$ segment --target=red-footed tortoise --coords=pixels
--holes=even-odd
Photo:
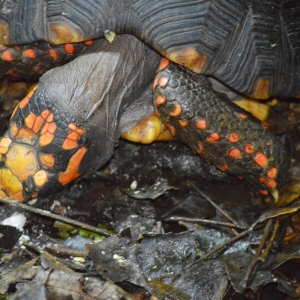
[[[189,1],[169,0],[165,1],[153,0],[5,0],[0,2],[0,73],[2,79],[21,80],[41,77],[42,73],[53,67],[64,64],[47,72],[40,78],[38,86],[20,103],[14,112],[8,129],[0,141],[1,166],[0,173],[0,196],[20,200],[27,199],[52,192],[104,164],[111,156],[120,135],[132,127],[141,119],[150,114],[149,101],[153,94],[155,110],[172,132],[189,145],[192,150],[223,171],[244,178],[252,183],[255,188],[263,193],[270,191],[277,198],[277,188],[287,180],[288,158],[281,141],[269,133],[261,122],[231,102],[226,95],[214,91],[206,77],[198,73],[212,76],[238,92],[258,98],[267,98],[273,95],[288,97],[300,96],[299,76],[300,72],[300,5],[298,0],[198,0]],[[120,35],[111,44],[100,38],[113,36],[113,33],[129,33],[135,36]]]

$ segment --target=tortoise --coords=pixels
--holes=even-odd
[[[231,102],[227,96],[213,89],[206,76],[210,75],[235,91],[257,98],[266,99],[273,95],[284,97],[294,97],[300,95],[299,75],[300,71],[300,3],[296,0],[198,0],[190,1],[170,0],[166,1],[152,0],[49,0],[45,1],[33,0],[5,0],[0,3],[0,73],[2,79],[17,80],[41,77],[37,86],[15,109],[7,131],[0,141],[1,167],[1,184],[0,196],[21,201],[53,192],[101,166],[110,158],[121,134],[131,128],[141,119],[150,114],[149,101],[153,95],[155,112],[171,130],[195,152],[224,172],[243,177],[263,194],[269,193],[278,198],[278,189],[287,179],[289,160],[283,144],[279,138],[272,135],[260,121]],[[103,37],[112,38],[116,33],[117,37],[109,44]]]

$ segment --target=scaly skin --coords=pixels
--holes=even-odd
[[[154,83],[154,102],[157,113],[169,128],[195,152],[208,162],[213,164],[226,173],[242,177],[249,181],[265,195],[269,190],[277,198],[277,187],[282,185],[287,180],[288,162],[287,154],[281,141],[266,130],[266,124],[261,122],[249,113],[232,103],[226,95],[213,90],[211,84],[205,76],[197,75],[182,67],[172,63],[167,59],[163,59],[159,67]]]

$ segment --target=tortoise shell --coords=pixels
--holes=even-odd
[[[236,91],[258,98],[267,98],[273,95],[285,97],[291,96],[295,97],[300,96],[299,76],[300,72],[300,4],[298,0],[270,0],[266,1],[252,0],[204,0],[190,1],[170,0],[166,1],[152,0],[145,1],[111,0],[86,1],[76,0],[28,0],[24,1],[14,0],[0,2],[0,43],[7,45],[22,44],[44,41],[54,44],[74,43],[103,37],[106,29],[117,33],[130,33],[167,58],[198,73],[212,75]]]

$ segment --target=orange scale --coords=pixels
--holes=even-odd
[[[268,163],[268,160],[265,154],[261,152],[257,152],[254,157],[254,160],[257,165],[263,168],[267,167]]]
[[[276,178],[277,174],[277,169],[274,167],[273,167],[269,169],[267,173],[267,176],[272,179]]]
[[[202,119],[198,121],[197,120],[196,127],[197,128],[203,130],[205,130],[207,128],[207,124],[206,120]]]
[[[204,148],[202,143],[200,141],[198,144],[198,148],[197,152],[198,154],[202,154],[204,152]]]
[[[86,40],[88,41],[84,41],[83,44],[87,46],[89,46],[93,44],[94,40]]]
[[[158,81],[158,85],[163,88],[167,86],[169,79],[166,77],[161,77]]]
[[[265,196],[267,196],[269,194],[267,190],[259,190],[259,193]]]
[[[49,123],[53,121],[53,115],[54,114],[50,113],[46,120],[48,123],[49,121]]]
[[[71,140],[69,139],[65,139],[62,145],[62,147],[64,150],[68,150],[76,148],[78,144],[77,141]]]
[[[165,58],[163,59],[162,59],[159,65],[158,69],[161,70],[165,69],[170,63],[170,60],[166,58]]]
[[[238,141],[239,141],[239,135],[236,133],[231,133],[229,137],[229,142],[234,143]]]
[[[3,52],[2,53],[0,57],[2,58],[0,59],[10,62],[14,61],[14,56],[11,50],[7,49],[9,50],[6,50]]]
[[[185,127],[189,125],[189,122],[186,120],[178,120],[179,125],[183,127]]]
[[[274,188],[276,187],[276,181],[273,179],[268,179],[265,184],[267,187]]]
[[[35,59],[36,58],[36,54],[34,50],[30,48],[26,49],[22,52],[22,54],[23,56],[31,59]]]
[[[40,114],[43,119],[46,120],[47,120],[48,116],[50,115],[50,111],[49,110],[45,110]]]
[[[11,129],[13,136],[16,136],[19,130],[16,124],[17,123],[13,123],[11,127]]]
[[[53,167],[55,164],[55,158],[53,154],[42,153],[41,155],[40,153],[40,161],[44,166],[49,167]]]
[[[76,131],[78,129],[76,125],[74,123],[70,123],[68,126],[68,128],[72,130],[72,131]]]
[[[86,132],[84,131],[86,130],[80,128],[76,129],[76,132],[80,135],[84,134]]]
[[[250,154],[254,152],[254,146],[251,144],[246,144],[245,147],[244,152],[248,154]]]
[[[164,96],[160,95],[155,99],[155,101],[157,105],[161,105],[166,103],[166,98]]]
[[[37,133],[41,128],[44,122],[44,119],[40,116],[39,115],[36,119],[32,129],[34,133]]]
[[[59,58],[59,54],[58,51],[54,49],[50,49],[49,52],[49,56],[56,60],[60,59]]]
[[[27,128],[32,129],[37,117],[35,114],[31,113],[25,118],[25,123]]]
[[[54,134],[55,130],[56,132],[57,126],[54,122],[50,123],[49,122],[48,131],[53,134]]]
[[[16,112],[19,107],[19,103],[14,109],[12,114],[10,118],[10,121],[12,119]]]
[[[205,139],[211,143],[214,143],[218,142],[219,138],[220,140],[220,136],[218,133],[214,133],[212,134]]]
[[[242,157],[240,149],[236,148],[232,149],[228,152],[228,154],[229,156],[236,159],[241,159]]]
[[[87,148],[83,147],[79,149],[78,149],[75,154],[71,157],[66,170],[65,172],[61,173],[60,174],[58,178],[59,182],[63,185],[65,185],[78,178],[81,175],[78,173],[78,169],[82,160],[84,156],[87,151]]]
[[[228,168],[228,165],[226,163],[222,165],[217,165],[217,169],[218,167],[221,171],[225,172]]]
[[[41,136],[42,135],[47,132],[50,124],[48,123],[46,123],[43,128],[41,132]]]
[[[159,78],[157,74],[154,78],[153,84],[152,87],[153,91],[154,90],[158,84],[158,78]]]
[[[182,110],[181,106],[178,104],[174,105],[174,106],[171,112],[170,111],[170,115],[176,117],[174,116],[179,116],[181,114]]]
[[[40,187],[44,185],[47,182],[48,178],[46,171],[42,170],[40,170],[34,174],[33,178],[36,185],[36,186]]]
[[[39,145],[41,146],[45,146],[51,143],[54,139],[54,134],[53,134],[49,132],[46,132],[40,136],[39,141]]]
[[[17,132],[16,138],[24,140],[32,141],[37,136],[29,129],[25,128],[21,128],[20,130],[19,128],[18,134]]]
[[[76,132],[71,132],[71,133],[67,135],[67,139],[68,139],[72,140],[77,141],[79,137],[79,134]]]
[[[74,45],[67,43],[68,44],[64,44],[64,48],[65,52],[69,54],[73,54],[75,49],[74,50]]]

